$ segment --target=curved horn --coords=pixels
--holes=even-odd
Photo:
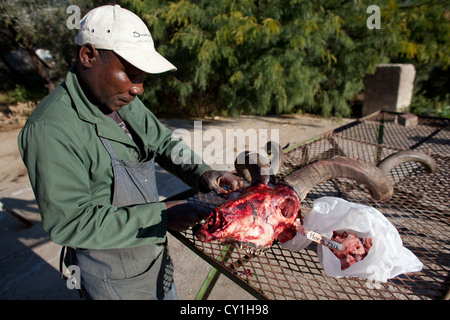
[[[268,184],[270,177],[270,161],[266,158],[255,152],[245,151],[237,156],[234,164],[237,174],[245,179],[254,183],[261,183]]]
[[[436,163],[434,159],[426,154],[422,152],[414,150],[403,150],[405,151],[400,151],[389,156],[382,161],[378,164],[378,168],[387,174],[390,170],[399,165],[406,162],[418,162],[422,163],[427,171],[431,173],[436,171]]]
[[[302,202],[305,198],[309,191],[317,185],[327,180],[334,178],[348,178],[354,180],[367,186],[373,199],[379,201],[387,201],[392,197],[393,189],[391,184],[384,173],[375,166],[369,163],[359,160],[339,156],[329,160],[325,160],[313,163],[295,171],[284,178],[284,182],[294,188]]]

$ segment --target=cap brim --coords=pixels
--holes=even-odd
[[[151,49],[147,50],[141,48],[140,50],[132,49],[114,49],[113,51],[135,67],[147,73],[156,74],[165,72],[170,71],[176,71],[177,69],[174,65],[157,52]]]

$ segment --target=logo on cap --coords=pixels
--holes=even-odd
[[[136,37],[151,37],[151,34],[147,33],[140,33],[137,31],[133,31],[133,36]]]

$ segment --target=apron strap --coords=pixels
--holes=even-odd
[[[106,149],[110,155],[112,159],[117,159],[116,155],[109,140],[102,137],[100,137],[101,140]]]
[[[66,246],[62,246],[60,254],[59,267],[60,276],[63,280],[67,280],[69,278],[65,276],[63,272],[63,267],[65,255],[66,250]]]

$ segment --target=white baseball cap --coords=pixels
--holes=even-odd
[[[87,13],[80,22],[80,29],[75,39],[76,44],[80,46],[89,43],[98,49],[102,49],[111,50],[137,68],[145,72],[155,74],[170,71],[176,71],[177,68],[156,51],[152,37],[149,30],[145,24],[137,15],[126,9],[122,8],[118,5],[104,5],[96,8]]]

